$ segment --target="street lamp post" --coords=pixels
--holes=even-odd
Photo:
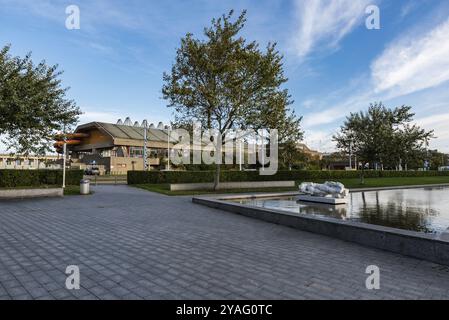
[[[66,160],[67,146],[65,137],[64,136],[63,153],[63,179],[62,188],[65,188],[66,186]]]
[[[167,132],[168,136],[167,143],[167,169],[169,172],[170,168],[170,150],[171,152],[170,147],[170,126],[167,126]]]
[[[66,185],[66,161],[67,145],[66,141],[67,141],[66,137],[65,126],[64,124],[63,131],[63,137],[64,141],[63,148],[63,175],[62,188],[65,189]]]
[[[349,141],[349,166],[352,171],[352,143],[353,142]]]
[[[143,153],[144,171],[147,171],[149,167],[148,165],[147,152],[147,136],[148,124],[147,120],[145,120],[143,121],[144,133],[144,142]]]

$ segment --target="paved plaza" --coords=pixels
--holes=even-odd
[[[94,187],[94,195],[0,202],[0,299],[372,299],[392,299],[449,298],[449,267],[439,265],[369,248],[319,235],[304,232],[193,204],[190,197],[169,197],[125,186],[105,186]],[[381,271],[380,290],[366,290],[366,267],[370,265],[377,265]],[[66,268],[69,264],[79,266],[81,290],[66,290]]]

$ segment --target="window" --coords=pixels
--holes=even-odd
[[[111,150],[102,150],[100,154],[101,154],[102,157],[108,157],[112,156],[113,151]]]
[[[134,158],[142,158],[143,156],[143,148],[141,147],[130,147],[130,156]]]

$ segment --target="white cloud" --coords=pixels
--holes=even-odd
[[[293,40],[295,49],[297,56],[301,59],[305,58],[308,54],[316,50],[323,49],[334,49],[338,47],[339,42],[364,20],[366,7],[376,1],[364,0],[355,1],[353,0],[296,0],[296,13],[298,21],[297,32]]]
[[[158,122],[169,123],[169,119],[161,114],[160,115],[150,114],[146,114],[139,112],[134,112],[126,108],[112,108],[108,110],[103,109],[99,108],[94,108],[90,107],[89,109],[85,109],[84,113],[80,117],[79,124],[83,124],[91,122],[97,122],[116,123],[118,119],[126,120],[124,119],[129,116],[133,124],[136,120],[140,123],[146,118],[149,122],[157,124]]]
[[[436,148],[444,152],[449,152],[449,129],[448,125],[449,119],[449,113],[443,113],[441,114],[434,114],[430,116],[425,117],[416,119],[416,123],[427,130],[434,130],[436,138],[431,140],[430,143],[431,148]],[[448,109],[447,107],[443,109]]]
[[[335,120],[345,116],[341,111],[339,107],[335,108],[333,108],[325,110],[319,112],[315,112],[304,116],[303,127],[308,128],[325,124],[328,124],[334,122]]]
[[[314,150],[322,152],[331,152],[335,151],[335,144],[332,140],[332,136],[336,133],[334,131],[328,132],[330,131],[318,130],[307,130],[304,139],[304,143],[309,147]]]
[[[400,17],[403,18],[407,16],[419,6],[420,5],[416,2],[415,2],[411,1],[413,2],[408,2],[404,5],[402,6],[401,10]]]
[[[80,117],[80,123],[85,124],[83,123],[95,122],[93,121],[112,123],[116,123],[118,119],[122,117],[123,119],[123,115],[118,112],[110,111],[112,112],[94,111],[88,110],[83,113]]]
[[[373,63],[371,67],[374,84],[376,92],[389,92],[391,97],[405,95],[421,90],[437,86],[449,80],[449,19],[430,31],[418,37],[406,37],[392,43]]]
[[[311,127],[331,123],[352,111],[358,111],[362,108],[368,106],[370,102],[381,101],[385,102],[414,93],[418,94],[423,89],[436,88],[449,80],[449,41],[447,37],[449,33],[449,19],[418,37],[412,39],[408,36],[391,43],[371,65],[371,83],[355,82],[356,86],[349,86],[349,90],[339,92],[342,101],[322,110],[304,117],[304,127]],[[423,102],[425,96],[421,96],[411,104],[415,106],[417,102],[421,102],[421,107],[425,107],[440,101],[447,101],[447,94],[441,95],[434,92]],[[445,91],[444,86],[438,91]]]

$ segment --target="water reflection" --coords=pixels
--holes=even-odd
[[[350,203],[346,205],[330,206],[330,205],[299,202],[293,197],[262,199],[251,199],[237,200],[241,203],[256,206],[310,215],[325,216],[339,219],[355,221],[427,233],[438,233],[445,232],[449,226],[449,188],[431,188],[411,189],[391,190],[354,193],[350,193]]]

